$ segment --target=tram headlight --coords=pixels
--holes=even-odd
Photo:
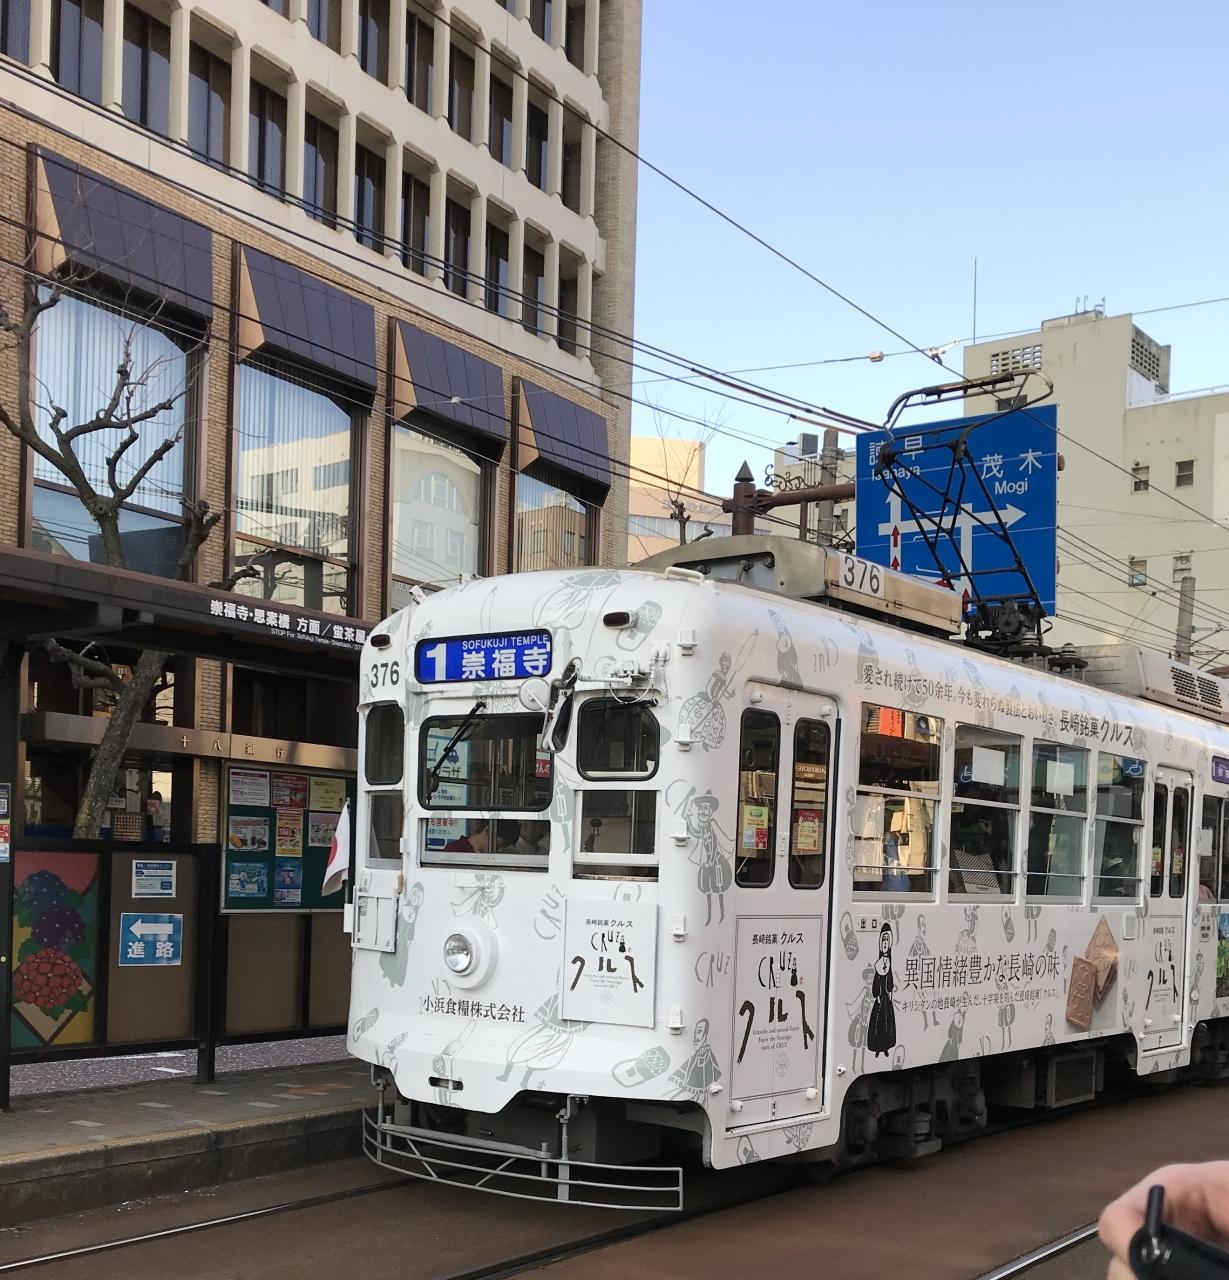
[[[472,969],[475,963],[475,951],[471,940],[462,933],[453,933],[446,938],[443,949],[444,962],[448,969],[459,976],[464,975]]]

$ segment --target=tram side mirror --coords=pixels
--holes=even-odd
[[[543,723],[538,739],[539,749],[551,754],[561,751],[566,743],[571,721],[575,682],[579,674],[579,665],[574,658],[566,667],[561,677],[551,682],[538,678],[527,679],[520,689],[519,700],[526,709],[542,715]]]

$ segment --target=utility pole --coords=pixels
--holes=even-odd
[[[820,478],[820,486],[835,486],[837,479],[838,445],[839,433],[834,428],[829,428],[824,431],[821,455]],[[834,543],[835,529],[835,502],[829,498],[820,501],[817,505],[817,543],[822,546],[830,546]]]
[[[1181,579],[1179,605],[1174,654],[1176,660],[1189,663],[1191,658],[1193,635],[1193,614],[1196,578],[1188,574]]]

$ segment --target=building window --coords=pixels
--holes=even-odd
[[[737,825],[740,837],[735,846],[734,882],[741,887],[766,887],[772,882],[775,859],[775,814],[780,737],[780,724],[776,714],[747,708],[742,714],[739,765],[739,803]],[[717,896],[724,920],[724,890],[729,887],[729,869],[720,850],[712,840],[700,846],[712,854],[711,862],[701,860],[699,875],[700,889],[706,893],[709,923],[711,919],[712,896]]]
[[[1013,893],[1016,870],[1015,852],[1020,803],[1020,771],[1021,739],[978,726],[958,724],[955,730],[954,778],[949,835],[950,864],[948,889],[950,894],[1007,896]]]
[[[462,51],[454,44],[451,48],[449,71],[448,121],[451,129],[467,141],[472,140],[475,73],[474,59]]]
[[[39,434],[50,441],[52,412],[62,409],[64,430],[92,420],[105,410],[126,345],[130,345],[133,397],[131,414],[172,399],[173,405],[140,425],[136,441],[116,466],[118,483],[125,485],[164,443],[174,441],[169,450],[142,479],[120,513],[119,536],[126,567],[139,572],[173,577],[182,541],[181,505],[184,489],[184,435],[191,417],[191,396],[194,356],[166,332],[94,301],[67,294],[38,319],[35,421]],[[108,563],[99,528],[59,470],[35,454],[32,549],[96,563]],[[127,435],[123,429],[89,432],[74,441],[74,452],[90,485],[103,496],[111,493],[107,461]]]
[[[236,569],[253,568],[258,576],[239,581],[236,590],[264,599],[291,603],[335,613],[348,613],[347,583],[351,517],[349,485],[335,483],[337,465],[349,463],[355,417],[352,396],[260,359],[239,365],[237,426],[238,442]]]
[[[540,39],[549,42],[551,33],[553,4],[557,0],[529,0],[529,17],[531,28]]]
[[[1146,768],[1142,760],[1100,752],[1098,759],[1096,814],[1094,846],[1094,901],[1137,896],[1139,883],[1139,853],[1140,833],[1143,823],[1143,802]]]
[[[338,132],[308,112],[305,117],[304,140],[304,170],[303,193],[306,211],[315,219],[331,227],[336,225],[337,197]]]
[[[168,27],[131,5],[126,5],[124,14],[122,106],[124,114],[128,119],[164,136],[169,132],[170,68],[170,31]]]
[[[1150,470],[1148,466],[1135,463],[1131,470],[1133,492],[1144,492],[1150,489]]]
[[[571,493],[549,480],[521,472],[516,480],[516,508],[515,571],[573,568],[589,564],[589,532],[590,508]]]
[[[355,235],[359,243],[381,252],[384,246],[384,211],[385,165],[383,157],[358,144],[355,149],[355,207],[354,211]]]
[[[1174,555],[1173,562],[1172,579],[1174,583],[1180,583],[1182,579],[1192,573],[1192,553]]]
[[[934,865],[936,798],[939,790],[943,723],[939,718],[894,708],[864,703],[861,708],[861,734],[859,750],[859,781],[854,814],[854,887],[856,891],[879,893],[931,893]]]
[[[526,173],[530,182],[542,190],[546,190],[548,167],[548,116],[546,111],[531,103],[527,106],[526,129]]]
[[[363,70],[383,83],[387,83],[389,55],[389,0],[358,0],[358,44],[359,60]]]
[[[70,92],[97,104],[102,102],[102,44],[104,0],[56,0],[52,12],[52,67],[55,80]]]
[[[254,80],[250,88],[249,119],[249,175],[258,186],[271,193],[280,196],[285,192],[286,98]]]
[[[409,603],[408,586],[415,583],[442,584],[464,574],[477,575],[483,566],[480,537],[483,500],[483,465],[459,448],[416,428],[400,425],[394,430],[391,505],[392,538],[393,608]]]
[[[561,198],[565,206],[576,213],[580,213],[581,181],[581,156],[582,148],[579,140],[564,143],[562,158]]]
[[[411,13],[407,15],[406,41],[406,97],[424,113],[430,114],[433,84],[434,33],[432,25]]]
[[[511,86],[493,74],[490,81],[490,110],[489,147],[492,157],[508,168],[512,166],[513,145],[513,92]]]
[[[22,62],[29,62],[30,8],[31,0],[0,0],[0,54]]]
[[[1088,751],[1057,744],[1039,742],[1034,744],[1028,841],[1026,893],[1030,896],[1053,897],[1076,900],[1081,897],[1084,874],[1084,838],[1088,801]]]
[[[335,51],[340,51],[341,43],[341,15],[343,0],[307,0],[306,14],[309,31],[319,41]]]
[[[318,491],[343,486],[348,486],[349,482],[350,463],[348,458],[341,461],[315,466],[313,474],[313,487]]]
[[[586,32],[586,8],[584,0],[580,3],[568,5],[565,15],[565,35],[564,46],[566,58],[575,66],[583,70]]]
[[[561,277],[559,289],[558,347],[571,354],[575,354],[577,343],[577,312],[579,296],[577,277]]]
[[[430,191],[428,185],[409,173],[404,173],[402,185],[402,224],[401,228],[402,258],[404,265],[418,274],[426,274],[429,239],[429,219]]]
[[[545,317],[543,309],[545,305],[545,262],[544,255],[536,250],[526,246],[523,257],[522,304],[522,324],[525,329],[533,333],[541,333]]]
[[[487,309],[502,316],[508,316],[509,269],[509,237],[507,232],[488,223],[486,249],[486,279],[485,302]]]
[[[1176,462],[1175,487],[1191,487],[1194,483],[1194,460],[1185,460]]]
[[[189,56],[189,80],[188,147],[200,158],[217,167],[225,167],[228,157],[230,66],[197,44],[191,44]]]
[[[445,211],[445,259],[444,282],[447,289],[463,297],[466,292],[471,228],[469,207],[459,202],[448,198]]]
[[[1147,559],[1129,558],[1128,563],[1128,572],[1127,579],[1129,587],[1147,587]]]

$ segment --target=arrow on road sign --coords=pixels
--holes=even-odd
[[[174,931],[174,925],[168,922],[164,923],[157,923],[138,920],[129,926],[131,932],[139,937],[146,936],[170,936]]]

